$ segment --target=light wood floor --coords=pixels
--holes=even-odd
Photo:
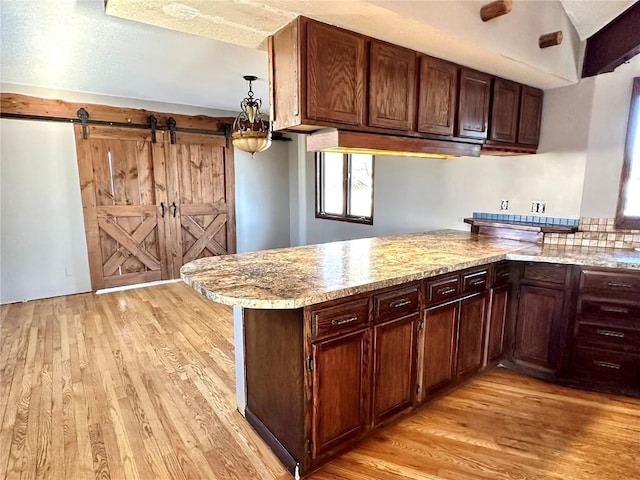
[[[290,478],[273,455],[235,410],[231,308],[208,302],[181,283],[104,295],[82,294],[0,307],[0,478],[113,479],[263,479]],[[582,392],[550,385],[500,369],[478,377],[464,387],[392,425],[310,477],[315,480],[460,479],[550,479],[577,480],[640,479],[640,400]]]

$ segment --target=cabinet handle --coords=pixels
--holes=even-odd
[[[629,313],[629,309],[628,308],[620,307],[608,306],[602,305],[601,307],[600,305],[600,310],[605,312],[622,313]]]
[[[358,316],[354,315],[350,316],[347,316],[334,319],[331,322],[332,325],[342,325],[350,323],[358,320]]]
[[[595,360],[594,359],[593,364],[600,367],[608,368],[618,370],[621,368],[621,365],[616,363],[609,362],[603,361]]]
[[[453,287],[444,287],[437,290],[437,292],[438,295],[444,295],[455,292],[457,288]]]
[[[177,207],[176,203],[174,201],[172,204],[173,211],[173,215],[174,219],[176,217]]]
[[[470,282],[470,285],[473,286],[477,286],[485,283],[487,281],[484,279],[477,279],[475,280]]]
[[[508,277],[510,274],[510,272],[502,272],[498,274],[498,277],[503,278]]]
[[[392,301],[389,305],[390,308],[399,308],[408,305],[412,303],[411,300],[405,298],[403,299]]]
[[[624,333],[615,331],[598,329],[597,334],[610,337],[622,338],[626,337]]]
[[[163,202],[160,203],[161,211],[161,218],[164,218],[165,212],[165,206]]]
[[[632,288],[632,284],[628,283],[614,282],[607,282],[607,284],[605,284],[609,287],[616,288]]]

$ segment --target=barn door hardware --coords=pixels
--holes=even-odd
[[[81,123],[82,127],[82,136],[84,140],[88,139],[88,135],[87,124],[89,118],[89,114],[87,110],[84,108],[80,108],[77,112],[77,116]]]
[[[156,131],[158,120],[152,115],[150,115],[147,120],[149,128],[150,128],[151,132],[151,142],[155,144],[156,142]]]
[[[170,116],[167,120],[167,126],[169,130],[170,134],[170,142],[171,144],[175,144],[177,143],[176,136],[176,121],[171,117]]]

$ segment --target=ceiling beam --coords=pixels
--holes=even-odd
[[[640,1],[636,3],[588,39],[585,54],[582,73],[582,78],[593,76],[603,73],[610,72],[623,63],[627,61],[640,52]]]

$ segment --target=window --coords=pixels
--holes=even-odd
[[[626,229],[640,229],[640,77],[634,78],[624,154],[624,158],[621,176],[620,188],[616,213],[616,227]]]
[[[373,156],[369,154],[318,152],[316,156],[316,217],[367,224],[373,224],[373,188],[374,166]]]

